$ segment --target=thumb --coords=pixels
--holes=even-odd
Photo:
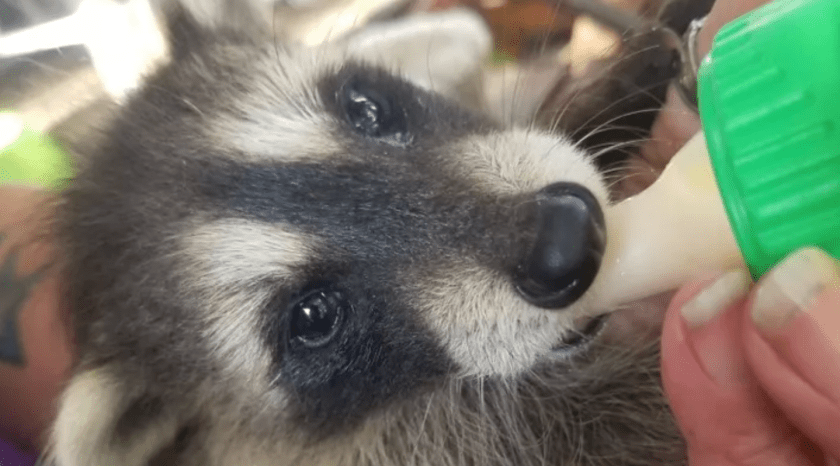
[[[725,466],[814,465],[812,461],[802,454],[804,439],[785,419],[760,388],[748,366],[741,341],[741,331],[745,301],[751,282],[745,270],[733,270],[715,279],[688,285],[677,294],[666,312],[662,341],[662,365],[663,383],[677,421],[686,439],[690,464],[694,466]]]
[[[840,330],[840,263],[819,249],[805,248],[790,256],[761,279],[751,304],[751,320],[745,320],[745,351],[750,364],[765,390],[795,426],[821,447],[831,457],[840,459]]]

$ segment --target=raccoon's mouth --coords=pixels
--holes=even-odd
[[[598,316],[588,319],[582,323],[578,329],[572,330],[565,335],[560,343],[552,348],[552,351],[566,351],[584,346],[593,341],[604,329],[609,318],[609,314],[603,314]]]
[[[620,309],[611,310],[604,334],[602,338],[612,343],[626,344],[657,337],[661,330],[666,310],[676,290],[672,290],[622,305]],[[614,183],[610,192],[616,203],[638,194],[649,187],[659,176],[673,157],[667,144],[661,144],[647,151],[642,150],[628,159],[627,164],[619,182]],[[696,131],[695,123],[674,119],[669,128],[675,139],[682,138],[687,141]]]

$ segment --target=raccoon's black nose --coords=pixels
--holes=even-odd
[[[546,308],[560,308],[570,305],[583,295],[593,282],[599,268],[605,247],[604,215],[597,200],[591,192],[582,186],[571,183],[555,183],[540,190],[536,196],[535,239],[516,271],[515,282],[518,291],[529,303]]]

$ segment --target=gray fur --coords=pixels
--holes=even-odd
[[[602,204],[609,202],[606,184],[592,162],[569,141],[534,130],[506,129],[361,60],[334,44],[310,51],[256,39],[252,31],[207,29],[188,17],[180,18],[174,63],[151,78],[107,131],[104,143],[65,194],[60,227],[79,361],[63,398],[50,451],[58,466],[141,465],[519,465],[682,464],[682,446],[659,386],[655,343],[632,349],[600,342],[577,346],[567,344],[583,322],[605,311],[590,307],[586,296],[565,310],[545,310],[525,303],[511,285],[512,272],[527,246],[535,192],[551,182],[572,181],[588,187]],[[306,288],[325,281],[341,289],[352,306],[339,341],[310,352],[285,341],[291,302]],[[408,136],[396,141],[362,137],[345,121],[336,97],[346,83],[359,81],[389,95],[405,113]]]

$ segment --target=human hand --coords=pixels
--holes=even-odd
[[[663,382],[677,420],[686,438],[691,466],[837,465],[840,457],[840,262],[812,247],[793,254],[763,277],[753,290],[747,272],[740,270],[730,271],[716,278],[687,285],[677,293],[666,313],[662,343]]]

